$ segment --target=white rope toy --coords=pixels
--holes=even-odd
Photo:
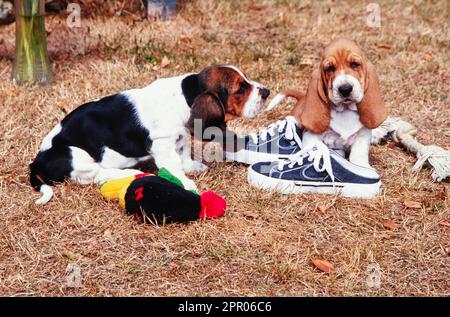
[[[418,131],[414,126],[398,117],[388,117],[381,126],[372,131],[372,144],[380,144],[380,142],[390,134],[391,134],[394,141],[402,145],[410,152],[416,155],[417,161],[411,170],[414,172],[419,172],[424,166],[429,165],[432,167],[432,177],[434,181],[441,182],[450,176],[450,151],[444,149],[436,145],[422,145],[415,137]]]

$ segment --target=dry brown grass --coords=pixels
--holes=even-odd
[[[102,201],[96,186],[61,185],[56,187],[54,199],[42,208],[32,204],[37,195],[27,182],[27,166],[34,156],[43,137],[64,115],[59,105],[72,109],[88,100],[133,87],[144,86],[156,78],[194,71],[213,63],[231,63],[247,69],[248,74],[277,91],[289,87],[304,88],[314,66],[302,64],[302,60],[309,57],[316,63],[322,49],[333,37],[346,36],[356,40],[366,51],[378,69],[385,101],[392,114],[401,116],[421,128],[421,140],[449,147],[450,140],[448,8],[445,1],[380,1],[382,12],[382,28],[373,30],[365,25],[366,3],[357,1],[342,2],[272,1],[221,1],[201,0],[186,4],[174,21],[163,23],[134,22],[121,18],[83,20],[84,29],[68,31],[54,17],[48,20],[52,33],[49,40],[54,62],[55,83],[47,87],[16,87],[10,82],[13,26],[0,28],[0,105],[0,295],[74,295],[78,296],[123,295],[369,295],[382,296],[427,295],[450,295],[449,229],[437,224],[449,216],[449,183],[432,183],[429,169],[416,174],[409,172],[415,159],[398,148],[372,147],[371,162],[383,177],[384,190],[381,196],[371,200],[359,200],[317,195],[286,196],[257,190],[247,185],[245,165],[216,163],[204,174],[193,176],[201,190],[211,189],[227,198],[229,205],[226,216],[218,220],[160,227],[139,224],[122,214],[116,204]],[[231,125],[238,130],[255,130],[287,114],[292,104],[285,104],[279,108],[254,120],[238,120]],[[68,288],[65,284],[67,263],[76,263],[81,266],[82,288]],[[371,288],[366,285],[367,265],[378,262],[382,271],[381,288]],[[319,273],[309,262],[318,256],[334,263],[335,271],[330,274]],[[144,59],[151,56],[169,56],[172,64],[166,68],[154,67]],[[421,209],[406,208],[403,203],[406,199],[421,202]],[[384,220],[392,220],[402,226],[394,230],[384,229]]]

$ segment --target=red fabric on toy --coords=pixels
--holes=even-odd
[[[140,173],[142,174],[137,174],[134,176],[135,178],[136,179],[149,176],[152,176],[152,174],[148,173]]]
[[[220,196],[211,191],[208,191],[200,195],[201,203],[201,209],[199,217],[200,219],[211,218],[216,218],[220,217],[225,213],[226,205],[226,201]]]

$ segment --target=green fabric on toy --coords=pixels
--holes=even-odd
[[[184,186],[181,181],[168,170],[165,168],[160,168],[158,172],[158,176],[171,182],[175,184],[180,186],[180,187],[184,188]],[[198,192],[194,190],[191,190],[192,193],[197,194],[198,194]]]

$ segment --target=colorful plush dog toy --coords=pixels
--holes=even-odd
[[[138,220],[142,222],[147,221],[158,224],[173,222],[186,222],[201,219],[216,218],[220,217],[225,213],[226,205],[226,201],[220,196],[211,191],[206,192],[200,195],[190,191],[185,190],[181,182],[167,170],[163,168],[159,171],[158,176],[150,174],[141,174],[126,178],[113,180],[103,183],[99,189],[103,197],[113,200],[119,200],[119,204],[130,214],[135,215]]]

